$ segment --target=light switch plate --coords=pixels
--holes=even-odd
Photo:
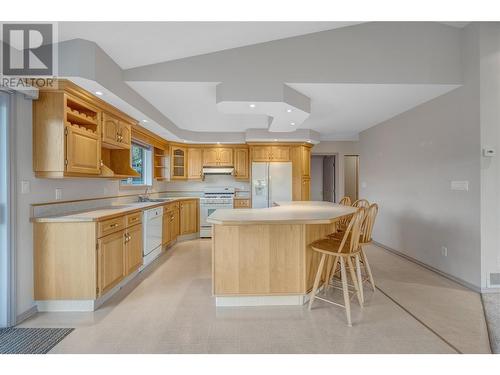
[[[468,191],[469,189],[469,181],[451,181],[451,190],[458,191]]]
[[[56,188],[55,191],[55,199],[57,200],[61,200],[62,198],[62,189],[60,188]]]
[[[21,194],[26,194],[30,193],[30,182],[25,180],[24,180],[22,181],[21,182]]]

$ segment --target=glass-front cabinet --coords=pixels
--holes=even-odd
[[[177,147],[173,146],[171,149],[171,179],[187,179],[187,152],[186,148],[182,147]]]

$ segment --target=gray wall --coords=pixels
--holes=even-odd
[[[379,204],[380,208],[374,230],[374,240],[477,287],[481,287],[480,200],[480,133],[479,100],[479,55],[478,28],[473,24],[462,30],[462,62],[464,77],[464,85],[457,89],[365,131],[360,134],[360,195]],[[449,186],[452,180],[469,181],[469,191],[452,191]],[[446,257],[441,254],[443,245],[449,250]]]

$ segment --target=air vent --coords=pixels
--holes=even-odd
[[[500,287],[500,273],[490,273],[490,287]]]

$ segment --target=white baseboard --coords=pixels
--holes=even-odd
[[[247,306],[245,307],[254,306],[289,306],[294,305],[298,306],[302,305],[306,302],[304,295],[285,295],[283,296],[232,296],[216,297],[215,302],[217,307],[234,307],[238,306],[240,307]]]
[[[29,318],[33,316],[38,312],[37,305],[34,305],[29,309],[18,315],[17,314],[16,321],[16,325],[21,323]]]

